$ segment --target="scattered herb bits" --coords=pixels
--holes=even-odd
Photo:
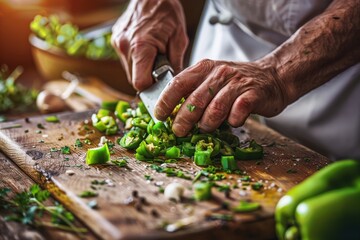
[[[45,119],[46,123],[47,122],[57,123],[60,122],[59,118],[57,116],[53,115],[51,116],[47,116]]]
[[[98,193],[94,192],[95,191],[86,190],[79,194],[79,197],[84,198],[89,198],[98,196]]]

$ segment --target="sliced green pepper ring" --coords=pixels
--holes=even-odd
[[[132,120],[132,124],[133,126],[141,128],[146,130],[148,125],[148,123],[143,119],[139,117],[134,118]]]
[[[120,144],[123,147],[127,149],[136,149],[139,145],[143,139],[142,135],[140,131],[130,130],[132,131],[127,132],[120,140],[120,138],[117,140],[119,145]]]
[[[97,164],[103,164],[109,161],[110,159],[110,152],[107,144],[106,142],[103,146],[95,148],[88,149],[87,151],[86,158],[86,162],[88,165]]]
[[[168,133],[167,129],[164,123],[162,122],[157,122],[157,124],[156,122],[152,128],[151,134],[156,135],[154,136],[159,136],[163,133]]]
[[[126,116],[128,115],[123,113],[127,113],[127,109],[131,108],[130,104],[128,102],[120,100],[117,104],[115,110],[115,114],[121,121],[125,123],[126,119],[130,116]]]
[[[145,157],[146,158],[151,158],[155,157],[159,155],[161,149],[157,146],[156,146],[152,143],[148,144],[144,141],[142,141],[139,146],[136,150],[137,153]]]
[[[240,141],[239,138],[235,135],[229,132],[221,132],[218,134],[218,138],[223,141],[226,142],[229,146],[234,148],[239,146],[240,145]]]
[[[236,159],[243,160],[247,160],[262,159],[263,157],[263,147],[255,142],[255,140],[252,140],[249,144],[249,146],[240,148],[241,147],[236,147],[235,151],[235,155]]]

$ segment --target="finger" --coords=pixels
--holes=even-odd
[[[130,70],[131,62],[131,58],[129,57],[130,47],[129,41],[125,33],[126,32],[118,33],[118,30],[113,32],[111,39],[112,46],[113,46],[117,53],[120,58],[120,62],[126,74],[128,80],[131,85],[131,74]]]
[[[155,117],[160,120],[165,120],[171,113],[175,107],[180,101],[182,97],[186,97],[198,87],[204,80],[215,64],[210,60],[203,60],[194,66],[190,67],[177,75],[164,90],[161,95],[156,105],[155,110]]]
[[[207,90],[206,84],[205,82],[193,92],[191,94],[182,105],[177,114],[172,127],[173,132],[179,137],[186,136],[187,134],[199,120],[203,114],[206,107],[210,102],[213,97]]]
[[[171,65],[175,72],[175,74],[179,73],[183,68],[183,63],[185,52],[187,48],[188,44],[188,38],[186,34],[181,27],[172,36],[169,40],[168,49],[168,55]]]
[[[258,101],[258,98],[254,90],[248,90],[240,95],[235,101],[231,108],[231,110],[228,119],[229,124],[234,127],[239,127],[243,125],[248,117],[252,113],[256,106]]]
[[[226,93],[227,97],[229,94],[229,88],[224,88],[228,83],[232,76],[231,72],[227,66],[219,66],[215,70],[209,74],[207,78],[197,89],[192,92],[183,104],[176,116],[173,125],[173,129],[174,133],[178,136],[185,136],[193,127],[203,116],[204,112],[209,108],[209,103],[212,102],[214,97],[222,93],[220,92]],[[229,106],[225,116],[221,116],[222,120],[226,118],[227,114],[230,110]],[[233,93],[232,102],[236,99],[236,93],[237,92]],[[220,121],[221,124],[221,119],[217,119],[214,121]],[[221,108],[219,104],[218,107]],[[222,106],[224,105],[220,103]],[[207,129],[211,131],[211,129]]]
[[[132,84],[135,89],[141,91],[149,87],[153,84],[153,79],[151,74],[152,72],[153,66],[157,52],[157,48],[152,45],[148,44],[140,44],[140,43],[132,46],[131,58],[132,62],[132,70],[131,68],[132,76]]]
[[[237,98],[239,96],[239,92],[241,92],[240,86],[235,86],[234,82],[229,82],[226,86],[221,89],[212,100],[205,110],[203,115],[199,123],[199,128],[205,132],[212,132],[216,130],[228,116],[232,106],[234,102]]]

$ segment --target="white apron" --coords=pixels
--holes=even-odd
[[[241,61],[251,61],[262,57],[277,47],[307,21],[323,11],[331,1],[325,0],[215,0],[207,2],[199,28],[191,59],[191,65],[204,58],[218,60]],[[323,85],[307,94],[294,103],[290,105],[279,115],[265,120],[268,125],[285,135],[292,138],[332,159],[351,158],[360,159],[360,62],[335,77]],[[215,14],[231,13],[233,21],[228,25],[219,24],[211,25],[208,20]]]

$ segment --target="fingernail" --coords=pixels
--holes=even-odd
[[[161,108],[157,107],[155,107],[155,109],[154,114],[157,119],[161,120],[167,117],[164,115],[166,115],[165,111]]]

